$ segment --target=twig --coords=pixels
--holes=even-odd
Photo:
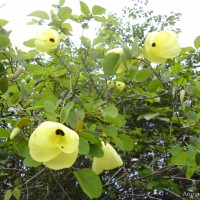
[[[178,197],[178,198],[183,200],[183,198],[179,195],[173,192],[166,188],[163,188],[163,190],[164,190],[177,197]]]

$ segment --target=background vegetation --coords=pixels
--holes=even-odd
[[[106,52],[110,49],[123,46],[127,51],[126,56],[131,52],[132,56],[136,57],[141,54],[140,50],[148,33],[165,29],[181,32],[175,25],[181,15],[172,12],[170,16],[155,16],[152,11],[144,11],[144,7],[148,2],[144,0],[133,0],[132,8],[125,8],[123,17],[109,12],[99,6],[90,7],[80,0],[80,8],[81,14],[76,14],[66,5],[64,0],[60,0],[49,13],[42,11],[35,11],[29,15],[32,20],[29,24],[52,28],[60,32],[62,38],[59,48],[46,54],[38,52],[34,47],[34,40],[25,41],[24,45],[32,49],[25,52],[13,46],[9,38],[10,32],[3,27],[8,23],[5,19],[0,19],[0,198],[5,200],[14,199],[44,199],[48,200],[77,199],[83,200],[91,198],[102,199],[190,199],[192,194],[194,199],[198,199],[200,184],[199,177],[200,167],[200,120],[200,85],[199,66],[200,56],[199,52],[200,44],[200,37],[195,38],[194,47],[183,47],[180,56],[161,65],[154,65],[141,58],[130,67],[125,73],[118,75],[111,73],[118,60],[113,59],[105,61]],[[79,157],[71,169],[55,171],[47,168],[31,159],[28,147],[28,139],[35,128],[42,122],[46,120],[60,122],[78,132],[80,138]],[[121,168],[102,173],[99,177],[92,174],[90,170],[93,156],[103,156],[99,145],[100,138],[111,143],[121,156],[124,164]],[[126,86],[122,91],[116,86],[111,88],[107,84],[108,80],[124,82]],[[79,39],[71,35],[73,28],[79,26],[83,34]],[[13,139],[10,139],[10,133],[17,128],[21,130]],[[105,69],[110,61],[111,71]],[[127,46],[133,46],[132,50],[128,50]],[[95,31],[94,38],[90,37]]]

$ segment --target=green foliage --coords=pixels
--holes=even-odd
[[[200,154],[200,125],[199,121],[200,115],[200,76],[199,69],[200,57],[199,52],[200,42],[199,35],[194,42],[194,47],[188,47],[182,48],[181,53],[176,59],[169,59],[163,65],[152,65],[143,58],[142,50],[145,39],[149,32],[165,29],[181,31],[175,27],[180,15],[172,12],[169,16],[154,15],[154,13],[143,8],[148,2],[144,0],[137,1],[133,0],[133,8],[125,8],[122,16],[106,12],[103,7],[96,5],[90,8],[85,2],[80,1],[80,14],[74,14],[73,10],[65,4],[65,0],[59,0],[58,4],[52,4],[52,10],[48,13],[40,10],[32,12],[29,16],[34,18],[27,24],[42,25],[58,31],[61,37],[59,48],[44,54],[35,49],[34,38],[24,41],[25,46],[32,49],[24,51],[14,47],[10,40],[10,32],[3,28],[9,21],[0,18],[0,183],[0,198],[5,200],[14,199],[86,199],[90,198],[103,199],[182,199],[186,190],[195,193],[199,192]],[[41,123],[48,120],[62,123],[77,132],[79,136],[79,155],[74,165],[68,169],[54,171],[45,167],[31,158],[29,152],[28,141],[35,128]],[[104,154],[101,145],[101,141],[108,142],[112,145],[123,160],[123,166],[112,170],[108,170],[97,176],[91,169],[93,157],[101,158]],[[106,53],[113,48],[123,48],[124,54],[112,53]],[[115,74],[121,63],[127,68],[121,74]],[[125,84],[125,88],[121,90],[115,85],[119,80]],[[81,36],[76,38],[76,29],[80,30]],[[17,130],[17,134],[12,139],[11,134]],[[185,92],[184,96],[180,99],[181,90]]]

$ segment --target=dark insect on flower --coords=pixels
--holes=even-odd
[[[65,134],[61,129],[57,129],[56,131],[56,135],[59,135],[64,136]]]
[[[156,45],[157,44],[153,42],[152,45],[152,47],[155,47]]]
[[[49,41],[51,42],[55,42],[54,38],[50,38]]]

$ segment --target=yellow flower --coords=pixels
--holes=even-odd
[[[65,126],[59,123],[47,121],[39,125],[32,134],[29,140],[29,144],[30,154],[33,159],[39,162],[41,162],[48,167],[52,169],[57,170],[71,167],[74,163],[78,155],[78,153],[79,137],[77,133]]]
[[[12,139],[17,136],[20,131],[20,128],[19,127],[15,127],[12,131],[10,135],[10,139]]]
[[[109,80],[107,80],[107,85],[109,88],[113,88],[114,86],[114,85],[113,81]]]
[[[123,163],[122,159],[120,157],[112,146],[108,143],[104,144],[104,142],[102,142],[102,149],[104,153],[104,156],[100,158],[94,157],[93,163],[92,166],[92,170],[97,174],[99,174],[103,172],[103,170],[110,170],[118,167],[122,165]]]
[[[150,61],[155,63],[158,64],[164,63],[169,58],[174,58],[180,54],[181,48],[179,43],[178,38],[176,33],[172,31],[159,31],[161,32],[156,32],[150,33],[147,37],[145,41],[143,53],[144,57]]]
[[[50,29],[46,29],[40,32],[41,33],[36,34],[35,39],[35,45],[36,49],[37,49],[42,52],[47,52],[53,50],[57,48],[60,42],[60,38],[57,32],[57,31]]]
[[[116,81],[116,86],[119,90],[123,91],[121,90],[124,90],[125,86],[125,83],[121,81]]]

